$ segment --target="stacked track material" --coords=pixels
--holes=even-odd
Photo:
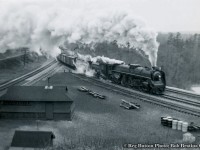
[[[140,105],[136,103],[125,101],[127,100],[122,99],[122,101],[120,105],[120,107],[122,107],[126,109],[139,109],[140,107]]]
[[[91,95],[96,98],[105,99],[106,97],[106,96],[101,94],[88,89],[82,86],[77,89],[82,92],[86,92],[90,95]]]

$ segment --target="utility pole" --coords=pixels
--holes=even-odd
[[[26,61],[27,49],[25,47],[24,52],[24,58],[23,56],[24,66],[25,66]]]
[[[47,79],[48,85],[48,89],[50,86],[50,78],[52,77],[48,77]]]

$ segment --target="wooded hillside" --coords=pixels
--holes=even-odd
[[[158,54],[158,58],[157,65],[162,67],[166,74],[167,80],[168,85],[186,89],[191,87],[191,85],[200,83],[200,58],[199,60],[200,54],[200,34],[182,34],[178,32],[179,33],[160,34],[157,39],[160,44]]]

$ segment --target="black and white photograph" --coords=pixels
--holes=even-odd
[[[200,150],[200,0],[195,0],[0,0],[0,150],[188,150]]]

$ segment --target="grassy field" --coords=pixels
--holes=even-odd
[[[59,85],[68,86],[69,91],[68,92],[69,96],[74,100],[76,105],[74,117],[72,121],[30,121],[26,120],[22,121],[18,120],[0,120],[0,141],[4,144],[0,148],[7,149],[11,141],[15,130],[40,130],[53,131],[56,136],[53,149],[58,150],[105,150],[103,149],[114,150],[123,149],[122,145],[125,143],[139,144],[138,143],[148,144],[161,143],[159,144],[183,143],[183,132],[164,127],[160,123],[160,116],[170,116],[178,118],[185,121],[192,121],[200,124],[200,120],[198,118],[162,107],[127,97],[121,95],[93,85],[85,81],[80,80],[74,77],[69,73],[58,73],[49,80],[52,85]],[[103,94],[107,96],[106,100],[97,99],[85,93],[82,93],[76,89],[80,86],[84,86],[95,91]],[[142,106],[140,110],[126,110],[118,106],[122,99],[138,103]],[[41,81],[35,85],[45,85],[47,81]],[[195,143],[200,144],[198,137]],[[197,137],[200,133],[192,133]]]

